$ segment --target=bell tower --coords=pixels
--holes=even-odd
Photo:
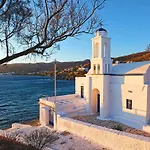
[[[92,52],[91,67],[91,71],[89,71],[93,74],[109,74],[111,70],[112,62],[110,54],[110,40],[112,40],[108,37],[107,36],[107,30],[103,29],[105,28],[101,28],[96,31],[95,36],[92,40]]]

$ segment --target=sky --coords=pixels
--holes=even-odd
[[[108,36],[111,37],[111,56],[114,57],[125,55],[132,53],[139,52],[145,50],[148,44],[150,44],[150,0],[107,0],[105,6],[102,11],[101,10],[100,16],[103,20],[103,28],[105,28],[108,32]],[[94,36],[94,35],[95,34],[91,35],[84,34],[84,35],[78,37],[78,39],[72,38],[70,38],[60,43],[60,50],[56,52],[58,53],[52,55],[47,61],[48,62],[52,62],[55,58],[59,61],[72,61],[90,59],[91,57],[92,50],[91,43],[91,38],[95,37]],[[43,62],[46,60],[44,59],[37,58],[36,60],[33,59],[31,60],[23,58],[19,58],[19,59],[12,61],[12,63],[26,62]]]

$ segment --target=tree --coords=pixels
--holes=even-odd
[[[7,62],[7,57],[8,59],[11,55],[15,54],[15,48],[13,44],[12,44],[15,39],[15,38],[19,38],[20,35],[21,37],[21,33],[28,23],[29,25],[31,20],[32,14],[32,12],[29,4],[29,0],[11,0],[5,1],[7,0],[2,0],[2,1],[0,4],[0,35],[1,51],[6,51],[6,56],[4,59],[0,60],[0,64],[4,62]]]
[[[5,1],[7,0],[2,0],[0,4],[0,35],[1,39],[0,40],[3,51],[6,51],[6,56],[0,60],[0,64],[8,62],[19,57],[31,54],[34,55],[40,55],[44,57],[49,57],[55,50],[59,49],[59,42],[63,41],[69,37],[75,37],[81,34],[86,33],[93,33],[98,27],[102,25],[102,21],[99,16],[100,11],[104,6],[105,0],[11,0]],[[17,42],[17,48],[15,47]]]
[[[148,44],[146,50],[144,51],[150,51],[150,44]]]

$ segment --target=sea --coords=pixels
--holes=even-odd
[[[49,77],[41,76],[21,76],[11,75],[13,76],[5,75],[0,75],[0,129],[10,128],[12,123],[22,123],[28,121],[35,120],[33,119],[38,119],[39,115],[39,106],[38,102],[39,98],[47,96],[53,96],[54,94],[54,82],[53,78]],[[61,95],[72,94],[75,92],[74,85],[75,84],[73,80],[57,80],[57,95]]]

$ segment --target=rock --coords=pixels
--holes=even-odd
[[[66,143],[66,141],[61,141],[60,144],[62,144],[62,145]]]

